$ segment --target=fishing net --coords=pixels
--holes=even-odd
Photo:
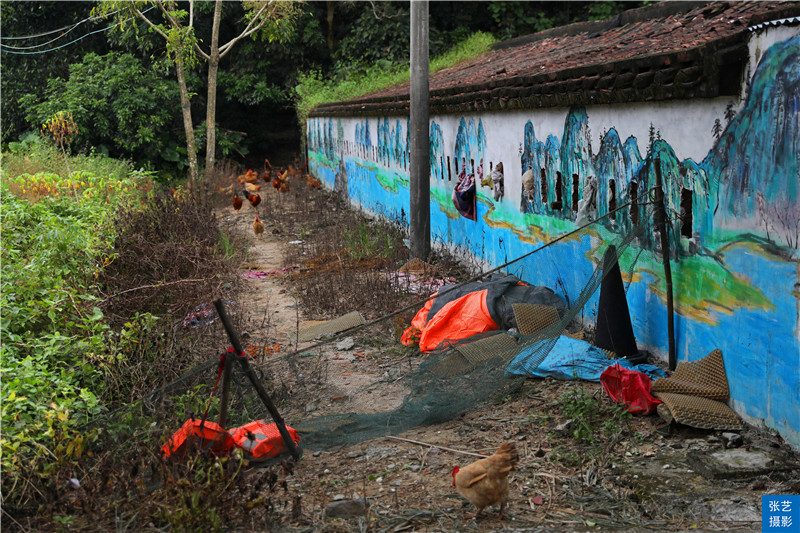
[[[605,275],[616,265],[625,266],[631,276],[638,256],[627,248],[636,240],[642,243],[652,221],[651,204],[641,203],[639,223],[623,231],[591,224],[555,241],[589,242],[596,266],[577,295],[572,295],[559,310],[550,305],[516,303],[505,306],[514,311],[516,327],[485,332],[468,338],[445,340],[429,353],[420,353],[418,348],[402,346],[397,342],[396,313],[366,323],[361,319],[348,323],[345,331],[336,326],[341,321],[317,327],[316,343],[286,355],[251,359],[249,363],[277,406],[285,422],[299,432],[303,449],[332,450],[377,437],[398,434],[420,425],[441,423],[506,396],[523,383],[521,368],[535,368],[543,361],[562,334],[583,336],[581,313],[596,294]],[[143,402],[151,413],[172,409],[186,391],[194,391],[197,397],[207,399],[215,384],[217,363],[214,359],[199,366],[169,385],[149,394]],[[262,418],[271,421],[269,413],[242,371],[235,366],[230,385],[230,401],[226,423],[228,429]],[[560,244],[553,241],[525,255],[528,266],[541,258],[541,269],[548,268],[551,260],[541,251]],[[513,261],[469,282],[488,280],[495,271],[508,270]],[[219,404],[215,399],[208,416],[216,420]],[[348,337],[354,339],[355,347],[342,347],[339,343]],[[443,287],[438,294],[464,288],[460,285]],[[203,403],[198,401],[195,412],[202,412]]]

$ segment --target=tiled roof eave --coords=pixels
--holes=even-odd
[[[737,94],[738,87],[720,86],[720,70],[741,67],[748,56],[744,32],[726,37],[708,42],[696,47],[622,59],[613,62],[599,63],[554,71],[492,79],[482,83],[464,84],[430,91],[430,114],[440,114],[546,108],[580,105],[595,105],[692,99]],[[409,94],[371,97],[319,105],[313,109],[309,116],[352,116],[407,115],[410,105]]]

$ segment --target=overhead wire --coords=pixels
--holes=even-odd
[[[0,36],[0,40],[21,40],[41,37],[62,31],[68,28],[70,31],[82,23],[89,21],[98,20],[103,17],[94,16],[90,16],[71,25],[64,26],[64,27],[37,34],[24,36],[14,36],[10,37],[4,36]],[[111,12],[108,16],[113,15],[121,11],[121,9],[116,11]]]
[[[45,46],[57,41],[61,39],[68,34],[83,22],[79,22],[74,25],[68,30],[60,35],[46,42],[30,46],[14,46],[13,48],[16,50],[26,50],[44,47]],[[9,46],[7,45],[0,45],[1,46]],[[9,39],[14,39],[13,37]]]
[[[18,50],[25,50],[48,44],[61,38],[61,36],[41,45],[30,47],[25,47],[11,46],[0,43],[0,52],[21,55],[33,55],[46,53],[58,50],[66,47],[91,35],[107,31],[115,28],[136,17],[130,17],[113,25],[90,32],[67,43],[47,50],[31,51],[27,52]],[[152,6],[141,12],[145,13],[155,8],[155,6]],[[83,23],[82,21],[77,24]]]

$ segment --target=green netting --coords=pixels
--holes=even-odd
[[[531,306],[514,309],[520,318],[520,330],[493,331],[465,339],[444,342],[433,352],[408,356],[407,352],[397,351],[397,344],[375,349],[374,361],[358,361],[352,351],[344,353],[335,350],[335,345],[345,336],[355,337],[360,346],[374,337],[394,338],[393,314],[335,335],[307,348],[284,356],[250,362],[264,387],[272,397],[286,423],[300,432],[303,449],[332,450],[376,437],[397,434],[420,425],[440,423],[506,395],[525,378],[511,377],[515,366],[521,365],[518,355],[524,352],[526,368],[539,366],[562,333],[579,331],[581,311],[599,288],[605,272],[612,264],[600,264],[592,272],[579,295],[560,316],[547,306]],[[169,385],[148,394],[142,403],[150,414],[178,409],[186,391],[194,391],[197,398],[208,397],[216,378],[217,361],[208,361],[182,376]],[[235,368],[232,376],[227,424],[229,429],[257,419],[270,419],[269,413],[240,369]],[[603,244],[615,246],[617,259],[624,254],[631,242],[644,237],[653,216],[645,211],[638,224],[612,242],[599,244],[599,252],[605,251]],[[597,229],[591,225],[569,236],[573,239],[599,239]],[[219,412],[217,402],[209,412],[209,419],[216,420]],[[528,261],[536,262],[538,255],[532,252]],[[202,409],[196,409],[195,416],[202,416]],[[541,268],[549,268],[549,259]],[[220,331],[221,341],[225,341],[224,333]]]
[[[400,404],[390,409],[372,412],[370,398],[376,389],[386,395],[389,391],[381,390],[385,383],[379,382],[360,389],[351,389],[348,401],[332,409],[336,411],[319,416],[305,416],[293,426],[302,434],[305,447],[316,450],[329,450],[380,436],[396,434],[420,425],[439,423],[453,418],[489,400],[504,396],[511,389],[518,386],[522,378],[509,377],[516,357],[521,351],[525,350],[527,367],[540,364],[552,348],[559,336],[574,325],[582,309],[599,288],[604,274],[604,265],[599,265],[587,281],[579,296],[560,319],[555,321],[551,309],[544,306],[526,309],[528,329],[535,329],[527,336],[513,331],[515,343],[508,333],[491,332],[467,339],[443,343],[438,350],[424,356],[423,362],[416,367],[403,371],[400,380],[405,393]],[[618,258],[623,254],[631,242],[642,235],[645,227],[644,222],[614,242]],[[536,317],[529,316],[538,312],[542,316]]]

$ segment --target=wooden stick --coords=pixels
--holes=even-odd
[[[298,460],[300,457],[294,442],[286,429],[285,423],[271,399],[261,384],[250,366],[246,356],[242,357],[238,356],[244,352],[240,341],[232,325],[221,300],[216,300],[214,304],[223,325],[227,333],[235,351],[235,360],[241,363],[243,369],[246,375],[255,389],[258,395],[272,416],[288,450],[294,459]]]
[[[212,278],[204,278],[200,279],[184,279],[168,282],[155,284],[145,285],[129,289],[116,293],[108,298],[114,298],[123,294],[134,291],[139,290],[150,288],[158,288],[181,283],[193,283],[206,281]]]
[[[230,381],[231,372],[233,363],[237,354],[233,354],[229,352],[225,352],[225,359],[222,380],[222,390],[220,394],[220,411],[218,423],[220,427],[225,428],[226,423],[229,399]]]
[[[656,175],[656,194],[657,198],[655,207],[656,215],[655,219],[659,230],[664,268],[666,288],[668,331],[668,363],[670,371],[674,371],[676,367],[676,360],[674,326],[674,317],[673,290],[670,259],[669,254],[669,245],[666,227],[666,213],[664,195],[662,184],[661,163],[659,157],[654,160]]]
[[[489,456],[466,451],[458,450],[434,444],[431,444],[413,440],[392,436],[388,436],[384,438],[402,441],[414,444],[425,446],[434,447],[455,453],[485,458]]]

